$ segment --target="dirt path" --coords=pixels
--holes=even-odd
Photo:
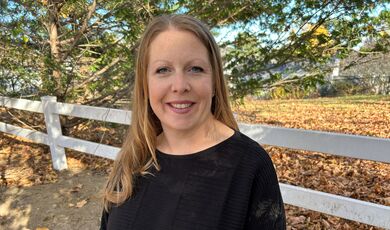
[[[61,229],[65,230],[70,229],[99,229],[100,219],[102,209],[100,192],[104,185],[107,175],[101,172],[96,172],[92,170],[86,170],[76,173],[66,170],[59,173],[57,182],[49,184],[37,185],[29,187],[4,187],[0,188],[0,229],[14,230],[25,229]]]

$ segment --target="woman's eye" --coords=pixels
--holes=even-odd
[[[160,67],[162,68],[158,68],[156,71],[157,74],[161,74],[166,73],[169,71],[168,68],[164,67]]]
[[[194,67],[191,67],[190,71],[192,72],[199,73],[204,71],[203,68],[196,66],[192,66]]]

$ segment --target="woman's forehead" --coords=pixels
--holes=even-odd
[[[188,31],[182,30],[169,29],[158,34],[151,42],[149,46],[149,50],[148,54],[150,63],[161,61],[187,60],[185,61],[192,60],[197,61],[209,62],[209,53],[206,47],[198,37],[193,33]]]

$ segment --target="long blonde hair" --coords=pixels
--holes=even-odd
[[[141,176],[147,174],[152,165],[158,170],[160,169],[155,155],[157,137],[162,131],[161,123],[153,112],[149,104],[147,78],[148,53],[149,47],[154,38],[160,33],[171,28],[188,31],[193,33],[204,44],[208,51],[213,73],[213,82],[215,91],[215,95],[212,100],[211,110],[214,117],[234,130],[239,130],[231,110],[228,98],[228,92],[223,74],[221,56],[217,45],[208,28],[200,21],[188,15],[165,15],[154,18],[149,24],[140,40],[136,62],[136,73],[132,104],[132,114],[131,125],[121,150],[118,155],[115,161],[104,191],[103,201],[105,210],[108,211],[112,204],[120,205],[127,199],[133,195],[135,180],[137,176]]]

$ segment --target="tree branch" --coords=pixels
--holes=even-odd
[[[120,58],[115,58],[112,62],[105,66],[101,69],[99,71],[95,72],[87,79],[78,85],[75,89],[79,89],[83,87],[87,84],[92,81],[97,77],[103,74],[120,61]]]
[[[88,27],[88,23],[96,9],[97,2],[94,0],[90,6],[89,6],[87,15],[83,21],[81,28],[78,33],[74,36],[74,40],[72,41],[72,45],[69,47],[68,52],[64,55],[63,59],[66,59],[70,54],[77,43],[82,36],[84,34]]]

